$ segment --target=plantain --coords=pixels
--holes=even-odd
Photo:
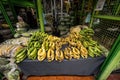
[[[84,47],[88,47],[89,46],[88,41],[83,41],[83,45]]]
[[[90,47],[92,46],[88,47],[88,55],[92,57],[96,56],[94,54],[94,53],[93,49]]]
[[[83,58],[87,58],[88,56],[88,52],[86,48],[82,46],[81,47],[80,52],[81,50],[81,55]]]
[[[27,57],[26,53],[27,49],[26,48],[22,49],[22,50],[19,54],[15,56],[16,63],[18,63],[22,61]]]
[[[18,63],[19,63],[24,60],[27,56],[26,54],[22,55],[21,57],[17,58],[15,62]]]
[[[73,47],[72,48],[73,58],[78,59],[80,58],[80,52],[77,48]]]
[[[59,50],[56,50],[55,60],[60,62],[64,60],[64,58],[63,51]]]
[[[20,56],[25,54],[26,50],[26,48],[23,48],[19,50],[15,53],[15,58],[21,57]]]
[[[38,59],[39,61],[43,61],[46,57],[46,52],[44,48],[43,47],[39,49],[38,52]]]
[[[30,47],[32,48],[27,49],[27,56],[29,56],[34,49],[34,47]]]
[[[36,59],[37,55],[37,49],[35,47],[32,52],[31,52],[29,56],[28,54],[28,58],[34,60]]]
[[[94,54],[97,56],[101,56],[99,55],[103,52],[96,46],[92,49],[94,50]]]
[[[47,58],[48,62],[50,62],[54,60],[54,50],[53,49],[49,49],[47,53]]]

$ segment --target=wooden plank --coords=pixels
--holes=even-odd
[[[94,80],[94,77],[92,76],[31,76],[30,78],[29,76],[27,80]]]

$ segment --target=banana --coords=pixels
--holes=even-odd
[[[94,53],[96,56],[100,56],[100,53],[103,51],[100,51],[100,50],[96,45],[94,48]]]
[[[73,47],[72,48],[73,58],[78,59],[80,58],[80,52],[77,48]]]
[[[55,43],[53,41],[51,47],[53,49],[55,49]]]
[[[16,59],[22,56],[22,55],[26,55],[26,53],[27,49],[25,47],[20,53],[15,56]]]
[[[47,53],[47,58],[48,62],[50,62],[54,60],[54,50],[53,49],[49,49]]]
[[[83,41],[83,45],[84,47],[88,47],[89,46],[87,41]]]
[[[64,53],[64,57],[69,60],[71,60],[73,56],[73,53],[72,53],[70,48],[65,48]]]
[[[44,48],[40,48],[38,51],[38,59],[39,61],[43,61],[46,57],[46,52]]]
[[[28,55],[23,54],[25,55],[20,56],[22,57],[17,58],[15,62],[18,63],[19,63],[24,60],[27,56]]]
[[[80,49],[82,45],[83,44],[79,41],[77,41],[77,48]]]
[[[81,55],[83,58],[87,58],[88,56],[88,52],[86,48],[82,46],[81,47],[80,52],[81,50]]]
[[[37,49],[35,47],[34,49],[31,53],[29,56],[28,54],[28,58],[34,60],[36,59],[37,55]]]
[[[19,57],[23,54],[25,53],[21,53],[25,50],[23,48],[15,52],[15,58],[18,57]]]
[[[30,47],[32,48],[27,49],[27,56],[29,56],[34,49],[34,47]]]
[[[63,51],[59,50],[56,50],[55,60],[60,62],[64,60],[64,58]]]
[[[92,57],[96,56],[94,54],[94,53],[93,49],[90,47],[88,47],[88,55]]]

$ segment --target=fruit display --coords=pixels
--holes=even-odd
[[[75,59],[85,58],[92,57],[100,56],[102,52],[102,50],[100,46],[97,42],[92,39],[93,34],[94,36],[94,31],[90,28],[77,29],[79,28],[78,25],[76,29],[71,29],[70,33],[67,36],[63,37],[57,37],[52,35],[48,35],[47,33],[40,32],[38,31],[33,33],[33,34],[30,38],[28,42],[28,44],[26,48],[22,49],[17,52],[16,53],[15,58],[17,63],[21,62],[22,61],[26,58],[34,60],[37,59],[40,61],[48,60],[46,61],[51,62],[54,60],[58,61],[59,62],[63,61],[64,59],[68,60]]]

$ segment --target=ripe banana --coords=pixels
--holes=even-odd
[[[43,61],[46,57],[46,52],[44,48],[40,48],[38,51],[38,59],[39,61]]]
[[[80,52],[77,48],[73,47],[72,48],[73,58],[78,59],[80,58]]]
[[[59,50],[56,50],[55,60],[60,62],[64,60],[64,58],[63,51]]]
[[[53,49],[49,49],[47,53],[47,58],[48,62],[50,62],[54,60],[54,50]]]
[[[64,57],[69,60],[71,60],[73,56],[73,53],[72,53],[70,48],[68,47],[69,48],[65,48],[64,53]]]
[[[81,47],[80,52],[81,50],[81,55],[83,58],[87,58],[88,56],[88,52],[86,48],[82,46]]]

